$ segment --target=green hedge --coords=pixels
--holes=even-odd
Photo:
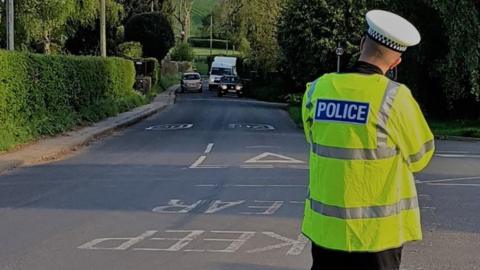
[[[144,103],[145,99],[135,92],[133,88],[135,74],[133,62],[118,58],[110,58],[67,56],[49,56],[16,52],[0,51],[0,150],[7,150],[18,144],[24,143],[44,135],[54,135],[68,130],[77,125],[100,120]]]

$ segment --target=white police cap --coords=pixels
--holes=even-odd
[[[405,52],[407,48],[419,44],[421,39],[419,31],[415,27],[415,26],[401,16],[387,11],[379,10],[373,10],[366,13],[366,18],[369,28],[367,33],[370,38],[391,49],[398,52]]]

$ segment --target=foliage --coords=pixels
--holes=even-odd
[[[125,22],[132,18],[134,16],[142,13],[149,12],[158,12],[162,10],[163,2],[166,2],[163,0],[117,0],[118,3],[122,5],[125,11]],[[152,8],[152,2],[153,4],[153,11]]]
[[[141,58],[143,54],[143,49],[141,43],[137,42],[125,42],[118,45],[117,52],[118,56],[131,59]]]
[[[67,130],[84,122],[93,122],[126,110],[143,103],[144,99],[132,90],[135,74],[132,62],[124,59],[112,58],[61,56],[51,56],[14,52],[0,51],[0,64],[2,68],[0,72],[0,150],[6,150],[20,143],[24,143],[43,135],[53,135]]]
[[[194,58],[194,51],[192,47],[187,43],[181,43],[174,47],[174,48],[171,54],[171,57],[173,61],[192,61]]]
[[[169,88],[175,85],[179,84],[181,76],[180,73],[175,73],[177,74],[166,74],[161,76],[160,81],[160,85],[162,89],[166,91]]]
[[[322,74],[336,70],[336,58],[335,51],[339,41],[345,49],[344,63],[352,62],[356,58],[355,54],[358,50],[358,45],[365,28],[365,21],[363,16],[366,11],[366,4],[364,0],[355,1],[313,0],[288,0],[280,18],[278,39],[282,53],[282,62],[283,72],[296,83],[298,89],[302,89],[307,81],[311,81]]]
[[[277,39],[277,23],[284,0],[260,0],[256,1],[242,0],[224,0],[215,8],[211,15],[214,19],[214,27],[213,32],[215,37],[226,39],[230,40],[236,47],[240,49],[244,57],[251,58],[253,64],[252,67],[262,74],[265,74],[276,70],[277,66],[279,50]],[[210,23],[209,19],[205,18],[204,23],[204,29],[209,31]]]
[[[144,13],[134,16],[128,21],[125,27],[125,41],[137,41],[142,43],[144,55],[150,57],[154,57],[158,59],[163,59],[171,48],[173,47],[175,42],[172,27],[166,19],[161,13]]]
[[[370,8],[388,8],[412,21],[419,29],[422,35],[421,45],[408,51],[404,58],[404,62],[400,67],[400,78],[409,84],[414,91],[416,96],[424,104],[430,115],[440,117],[463,117],[471,118],[480,117],[480,30],[480,2],[467,0],[451,1],[413,0],[408,2],[388,0],[368,0]]]
[[[15,2],[15,10],[17,15],[16,28],[17,36],[19,40],[19,45],[29,46],[32,43],[38,47],[37,51],[50,53],[52,44],[59,46],[63,44],[65,38],[72,29],[67,28],[67,22],[73,22],[73,25],[86,25],[92,23],[98,13],[99,2],[95,0],[80,0],[70,1],[48,0],[19,0]]]
[[[71,33],[65,43],[65,51],[72,54],[79,55],[100,55],[100,38],[99,40],[100,27],[99,20],[95,20],[95,22],[85,25],[76,26],[72,24],[76,23],[69,21],[69,27],[76,30]],[[106,0],[106,21],[107,51],[108,55],[114,55],[119,44],[123,42],[123,31],[122,21],[124,17],[124,11],[123,6],[117,3],[113,0]]]

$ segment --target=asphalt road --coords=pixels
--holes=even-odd
[[[97,142],[68,159],[50,164],[14,170],[0,177],[0,269],[117,269],[159,269],[186,270],[190,269],[267,270],[310,269],[310,243],[299,233],[307,182],[307,148],[301,130],[297,129],[285,110],[268,104],[236,98],[216,98],[212,93],[179,95],[176,105],[138,124]],[[417,176],[425,235],[424,241],[410,245],[405,249],[402,269],[480,269],[480,143],[438,141],[438,153],[431,165],[425,172]]]

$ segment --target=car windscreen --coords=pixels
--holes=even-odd
[[[197,74],[186,74],[188,75],[184,75],[183,78],[185,80],[200,80],[200,76]]]
[[[211,75],[216,75],[220,76],[225,75],[232,75],[232,69],[230,68],[219,68],[213,67],[211,71]]]
[[[236,83],[238,82],[238,78],[237,77],[225,76],[226,77],[222,77],[221,82],[226,83]]]

